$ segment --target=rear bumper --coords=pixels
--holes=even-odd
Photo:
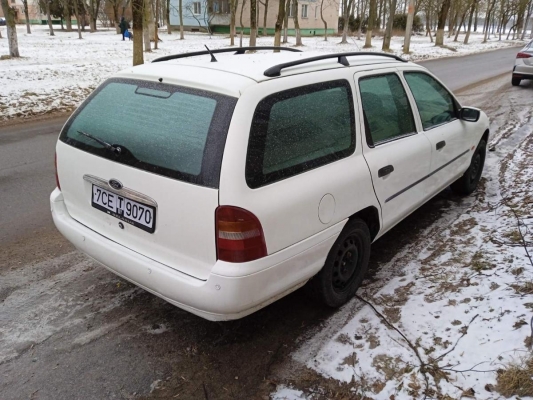
[[[54,222],[57,228],[75,247],[100,263],[110,271],[175,305],[194,314],[212,321],[228,320],[241,318],[260,309],[304,285],[306,281],[320,270],[332,245],[346,222],[337,224],[314,236],[288,248],[259,260],[241,264],[235,264],[217,261],[207,280],[200,280],[157,262],[106,238],[76,221],[69,214],[65,206],[61,192],[57,188],[51,195],[51,208]]]
[[[529,66],[524,64],[515,65],[513,69],[513,77],[523,79],[533,79],[533,66]]]

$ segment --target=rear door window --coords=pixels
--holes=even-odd
[[[222,155],[228,128],[236,99],[213,93],[153,82],[113,79],[102,86],[90,97],[76,113],[62,132],[60,139],[73,146],[111,160],[162,175],[210,187],[218,187]],[[122,149],[118,156],[106,149],[104,145],[79,132],[86,133]]]
[[[397,139],[403,136],[416,133],[416,129],[411,108],[404,88],[399,78],[395,73],[367,77],[359,79],[359,84],[367,134],[367,143],[371,146]]]
[[[305,172],[348,156],[355,151],[355,125],[352,92],[349,84],[345,79],[300,87],[277,93],[266,98],[259,103],[254,114],[248,148],[246,167],[246,179],[249,187],[255,188]]]

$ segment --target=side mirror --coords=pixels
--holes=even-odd
[[[462,108],[460,111],[460,119],[465,121],[472,122],[476,122],[479,120],[480,116],[480,111],[472,108]]]

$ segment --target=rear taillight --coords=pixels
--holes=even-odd
[[[216,211],[216,229],[217,249],[218,259],[224,261],[238,263],[255,260],[267,256],[265,240],[261,224],[255,215],[241,208],[230,206],[219,206]]]
[[[57,188],[61,190],[61,188],[58,176],[57,167],[57,154],[56,152],[54,162],[55,170],[55,174],[56,184]]]
[[[519,58],[529,58],[533,57],[533,55],[528,53],[522,52],[520,52],[518,53],[516,58],[518,59]]]

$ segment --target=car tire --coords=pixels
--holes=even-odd
[[[363,279],[368,267],[371,244],[371,239],[368,227],[361,219],[353,218],[347,223],[336,240],[327,257],[325,264],[320,272],[316,276],[312,278],[308,284],[308,289],[313,296],[328,306],[334,308],[338,308],[350,300],[355,294]]]
[[[521,81],[521,79],[519,78],[512,77],[512,81],[511,82],[513,86],[519,86]]]
[[[470,195],[476,188],[481,177],[486,156],[486,142],[482,139],[478,145],[473,156],[469,167],[461,177],[451,185],[452,191],[462,196]]]

